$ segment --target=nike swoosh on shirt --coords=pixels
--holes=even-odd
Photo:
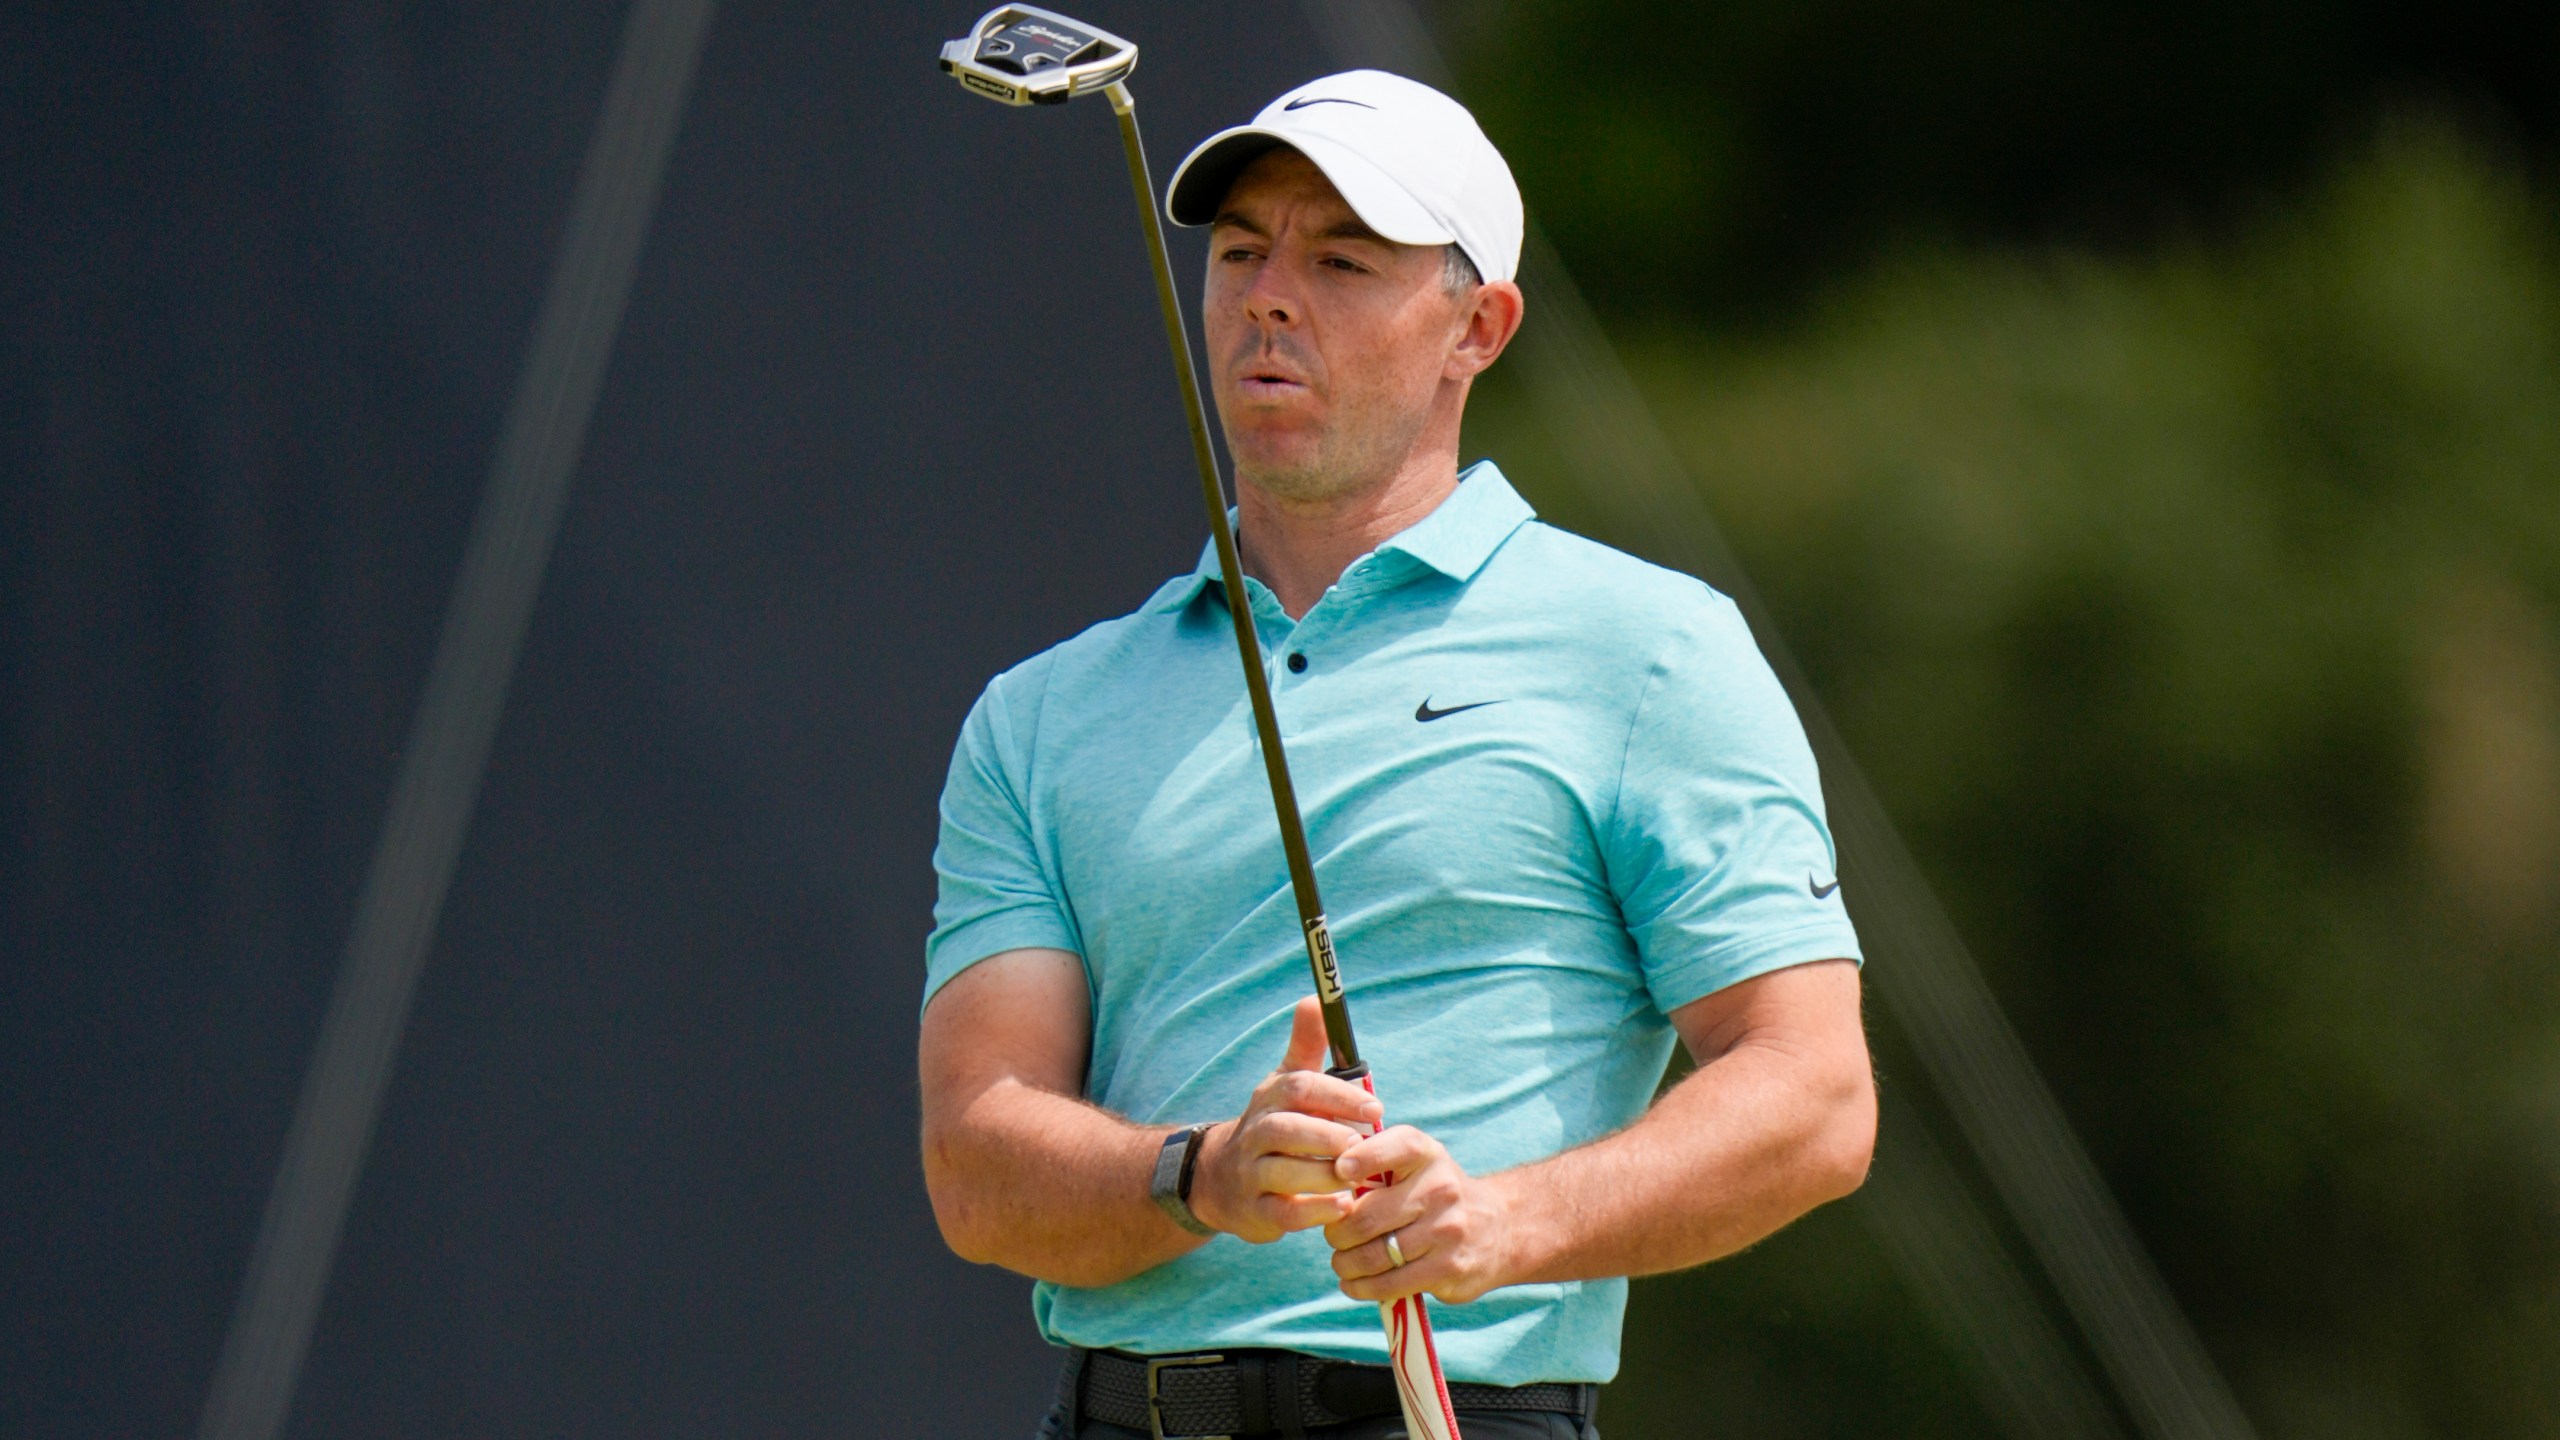
[[[1818,900],[1827,898],[1839,888],[1840,881],[1836,878],[1827,885],[1816,883],[1809,874],[1808,883],[1812,896]]]
[[[1428,696],[1417,708],[1414,717],[1417,722],[1427,723],[1466,711],[1504,702],[1499,700],[1473,703],[1436,710],[1432,708]]]

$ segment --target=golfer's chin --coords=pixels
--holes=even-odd
[[[1228,441],[1240,476],[1279,494],[1293,494],[1304,488],[1307,480],[1325,470],[1332,449],[1329,434],[1303,422],[1282,425],[1254,424],[1229,428]]]

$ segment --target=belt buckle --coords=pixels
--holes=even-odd
[[[1170,1368],[1213,1365],[1225,1363],[1225,1356],[1216,1354],[1161,1357],[1148,1357],[1146,1361],[1146,1406],[1151,1440],[1235,1440],[1231,1435],[1174,1435],[1167,1432],[1164,1425],[1160,1379],[1162,1372]]]

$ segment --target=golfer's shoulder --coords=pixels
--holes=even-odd
[[[1095,682],[1133,679],[1132,670],[1160,662],[1161,655],[1180,620],[1178,601],[1198,584],[1194,578],[1184,577],[1168,581],[1133,612],[1100,621],[999,673],[987,686],[988,697],[1017,714],[1036,714],[1054,693]]]
[[[1486,574],[1503,603],[1543,617],[1581,642],[1615,652],[1657,654],[1699,644],[1719,648],[1738,640],[1749,644],[1749,632],[1732,600],[1696,577],[1658,565],[1586,537],[1537,520],[1523,525],[1496,555]]]

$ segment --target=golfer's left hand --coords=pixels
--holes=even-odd
[[[1501,1188],[1466,1173],[1438,1140],[1410,1126],[1394,1126],[1349,1147],[1336,1158],[1336,1174],[1347,1180],[1392,1173],[1395,1183],[1362,1195],[1344,1218],[1325,1227],[1343,1293],[1357,1300],[1383,1301],[1421,1292],[1454,1304],[1472,1300],[1501,1285],[1510,1223]],[[1392,1233],[1405,1264],[1394,1266],[1384,1240]]]

